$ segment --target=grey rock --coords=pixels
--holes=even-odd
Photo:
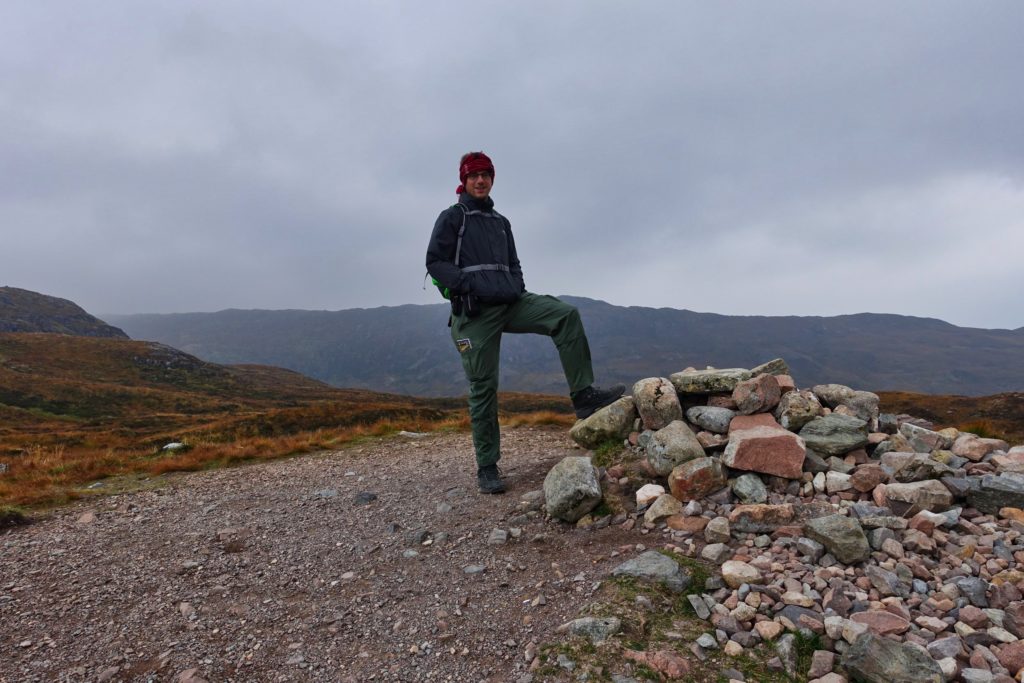
[[[716,564],[721,564],[729,558],[732,554],[731,548],[727,545],[723,543],[712,543],[707,545],[702,549],[701,554],[702,558]]]
[[[491,531],[487,540],[488,545],[503,545],[508,541],[509,535],[507,530],[496,528]]]
[[[891,504],[895,501],[906,505],[915,506],[919,509],[935,512],[949,508],[953,502],[953,497],[948,488],[938,481],[934,480],[924,480],[919,482],[887,484],[885,490],[886,500]]]
[[[852,398],[854,394],[854,390],[847,386],[839,384],[814,385],[811,390],[823,404],[830,408],[835,408]]]
[[[718,645],[717,640],[711,634],[705,633],[698,637],[696,641],[698,645],[705,649],[717,649]]]
[[[612,572],[612,576],[630,576],[649,583],[660,584],[675,592],[682,592],[691,583],[691,576],[688,570],[682,567],[674,560],[654,550],[643,553],[637,557],[627,561],[614,568]]]
[[[829,464],[818,453],[807,447],[805,455],[805,459],[803,467],[804,471],[810,472],[814,474],[820,473],[824,473],[830,470]]]
[[[424,528],[420,528],[409,531],[404,534],[404,539],[407,545],[420,545],[430,537],[430,533],[428,529]]]
[[[889,438],[883,441],[876,446],[873,452],[874,457],[879,457],[887,453],[894,452],[914,452],[914,449],[903,435],[896,433]]]
[[[881,597],[896,596],[906,599],[910,597],[910,590],[908,586],[900,581],[896,574],[876,565],[870,565],[866,568],[865,573],[872,585],[879,593]]]
[[[543,488],[548,513],[553,517],[574,523],[595,508],[603,498],[596,470],[589,457],[575,456],[568,456],[553,467],[545,477]]]
[[[777,358],[750,369],[751,376],[756,376],[760,374],[783,375],[791,375],[790,368],[783,358]]]
[[[583,617],[569,622],[559,627],[559,631],[568,631],[571,635],[588,638],[594,645],[603,642],[621,630],[621,620],[615,617],[598,618],[594,617]]]
[[[976,484],[980,484],[980,478],[972,477],[944,477],[941,481],[955,498],[965,498]]]
[[[784,394],[774,412],[774,416],[782,427],[791,431],[798,432],[802,427],[815,418],[821,416],[823,409],[821,403],[812,391],[792,391]]]
[[[732,485],[733,492],[740,501],[745,504],[749,504],[766,503],[768,498],[768,491],[760,476],[753,473],[749,473],[740,476],[735,479]]]
[[[666,476],[677,466],[688,461],[706,456],[703,449],[692,430],[682,421],[674,421],[653,434],[646,448],[646,457],[653,470],[660,476]]]
[[[902,530],[907,528],[909,523],[906,518],[889,515],[880,515],[878,516],[860,517],[859,520],[863,528],[868,529],[881,529]]]
[[[807,448],[812,449],[822,455],[841,455],[864,446],[868,444],[867,422],[847,415],[831,414],[813,419],[800,429],[799,434],[804,440]]]
[[[878,422],[880,397],[875,393],[864,391],[855,391],[851,397],[845,401],[843,405],[851,408],[857,417],[867,422],[872,429],[877,429]]]
[[[953,445],[953,439],[947,436],[931,430],[913,424],[905,421],[899,428],[899,433],[905,437],[915,452],[929,452],[940,449],[947,450]]]
[[[729,424],[736,415],[736,412],[727,408],[712,406],[695,406],[690,408],[686,412],[686,418],[692,423],[708,431],[720,434],[726,434],[729,429]]]
[[[709,522],[705,528],[704,532],[705,540],[709,543],[727,543],[731,540],[729,520],[725,517],[716,517]]]
[[[881,507],[865,502],[856,502],[849,509],[853,515],[862,520],[867,517],[886,516],[891,515],[892,511],[886,507]]]
[[[690,594],[686,597],[698,618],[706,620],[710,617],[710,611],[708,606],[704,600],[698,595]]]
[[[856,520],[840,515],[833,515],[809,520],[803,525],[806,536],[823,544],[834,557],[839,561],[846,564],[853,564],[864,561],[870,557],[871,549],[867,539],[860,525]]]
[[[913,455],[906,463],[895,472],[894,477],[897,482],[905,483],[921,481],[928,479],[938,479],[945,476],[950,476],[954,474],[954,470],[948,466],[934,459],[928,453],[919,453]]]
[[[880,550],[886,540],[895,540],[895,532],[891,529],[883,527],[870,529],[867,533],[868,540],[871,547],[876,550]]]
[[[849,464],[844,460],[836,456],[830,456],[827,461],[830,472],[835,472],[843,474],[850,474],[855,469],[854,465]]]
[[[954,578],[951,582],[955,584],[963,596],[967,598],[970,603],[976,607],[983,608],[987,608],[989,605],[986,595],[990,584],[980,577],[968,576]]]
[[[824,555],[825,551],[824,545],[812,539],[805,537],[801,537],[796,540],[796,548],[799,553],[808,558],[809,562],[815,563]]]
[[[634,384],[632,391],[634,403],[645,428],[653,430],[661,429],[673,421],[682,419],[683,414],[680,402],[674,387],[667,378],[653,377],[640,380]]]
[[[472,575],[481,573],[485,571],[486,567],[482,565],[468,565],[463,568],[463,572],[468,575]]]
[[[967,494],[967,500],[969,504],[981,511],[990,514],[996,514],[1002,507],[1024,508],[1024,477],[1016,476],[1012,474],[1003,474],[998,476],[989,474],[983,476],[977,486],[972,487]]]
[[[644,515],[644,520],[649,523],[655,524],[673,515],[682,514],[683,507],[679,500],[668,494],[663,494],[654,501],[647,510]]]
[[[963,683],[992,683],[995,679],[994,674],[989,670],[978,668],[965,668],[959,673]]]
[[[796,676],[797,670],[797,654],[795,644],[795,634],[788,633],[778,638],[775,644],[775,648],[785,672],[792,677]]]
[[[935,640],[927,645],[926,648],[933,658],[937,660],[949,657],[957,657],[960,653],[963,647],[962,641],[959,636],[954,635]]]
[[[374,501],[378,498],[377,494],[372,492],[360,492],[355,495],[354,502],[359,505],[367,505]]]
[[[921,648],[895,642],[871,633],[862,633],[842,656],[840,664],[852,680],[864,683],[944,683],[944,677],[937,663]]]
[[[628,395],[619,399],[584,419],[576,422],[570,431],[570,435],[580,446],[590,449],[594,449],[609,441],[619,441],[626,438],[632,430],[637,414],[633,398]]]
[[[731,369],[713,369],[674,373],[670,376],[670,380],[679,394],[691,394],[704,395],[713,393],[732,392],[738,382],[749,379],[752,375],[748,369],[733,368]]]

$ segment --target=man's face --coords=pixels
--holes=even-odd
[[[489,172],[475,172],[467,175],[464,185],[468,194],[472,197],[478,199],[483,199],[489,196],[493,183],[493,178]]]

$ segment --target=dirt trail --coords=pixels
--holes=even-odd
[[[527,671],[529,650],[558,638],[553,629],[573,617],[618,560],[610,555],[622,546],[637,543],[637,534],[614,526],[595,532],[544,521],[542,512],[525,517],[520,496],[540,487],[549,468],[567,454],[579,454],[563,429],[520,428],[503,431],[503,468],[512,485],[505,496],[477,495],[469,434],[443,434],[368,442],[341,451],[177,477],[161,489],[106,497],[64,508],[42,521],[0,535],[0,681],[174,681],[188,669],[207,681],[511,681]],[[495,529],[522,529],[501,546],[487,543]]]

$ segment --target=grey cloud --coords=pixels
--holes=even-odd
[[[0,216],[10,246],[0,256],[0,280],[74,299],[91,310],[110,312],[212,310],[228,307],[336,308],[437,301],[434,291],[421,289],[425,241],[436,214],[454,200],[457,158],[466,149],[485,149],[497,161],[496,201],[513,222],[530,288],[631,303],[736,313],[836,314],[864,310],[930,315],[966,325],[1019,327],[1024,315],[1007,278],[1012,250],[1020,250],[1024,96],[1018,84],[1024,49],[1016,34],[1022,12],[1017,3],[706,3],[526,2],[518,3],[305,3],[99,2],[57,9],[34,3],[6,3],[0,15]],[[637,271],[665,278],[673,284],[657,296]]]

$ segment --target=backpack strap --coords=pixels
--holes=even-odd
[[[461,246],[466,224],[466,218],[470,212],[460,203],[458,203],[453,206],[458,206],[462,212],[462,219],[457,238],[457,243],[454,261],[454,266],[459,267],[460,260]]]

